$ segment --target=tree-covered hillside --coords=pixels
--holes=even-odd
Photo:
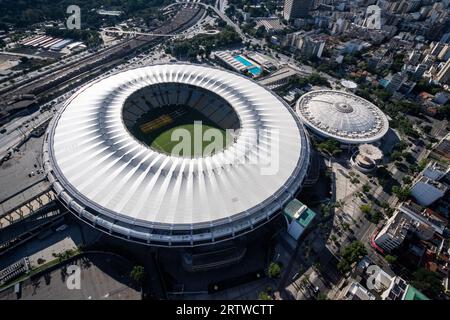
[[[3,29],[7,24],[17,28],[25,28],[36,23],[52,20],[61,20],[68,16],[66,10],[69,5],[78,5],[81,10],[81,18],[82,28],[96,28],[102,23],[102,19],[117,19],[112,17],[99,16],[94,10],[102,7],[108,10],[120,10],[124,12],[124,16],[120,17],[121,19],[135,17],[141,17],[145,19],[149,19],[154,16],[156,9],[174,1],[169,0],[0,0],[0,20]]]

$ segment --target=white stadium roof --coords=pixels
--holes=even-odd
[[[305,125],[309,127],[312,131],[321,136],[334,139],[346,144],[358,144],[374,142],[382,138],[386,133],[389,127],[388,119],[380,109],[370,102],[358,96],[347,92],[330,90],[319,90],[312,91],[304,95],[297,101],[296,108],[297,113]]]
[[[309,161],[309,143],[301,123],[288,106],[279,98],[256,83],[242,76],[227,71],[189,64],[164,64],[135,69],[113,75],[87,85],[75,93],[52,120],[44,145],[44,164],[50,180],[63,203],[85,221],[104,231],[116,236],[154,245],[188,246],[225,240],[249,231],[269,220],[295,195],[305,177]],[[132,94],[145,86],[175,83],[200,87],[216,94],[228,102],[239,117],[240,129],[238,139],[223,150],[205,158],[190,158],[173,156],[156,151],[138,141],[126,128],[122,114],[124,102]],[[279,164],[275,173],[268,173],[268,165],[263,158],[253,159],[256,153],[269,149],[277,151]],[[255,130],[269,129],[270,133]]]

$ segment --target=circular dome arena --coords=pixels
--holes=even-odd
[[[327,138],[331,138],[345,144],[359,144],[375,142],[383,137],[388,130],[389,126],[388,120],[382,111],[372,103],[358,96],[347,92],[331,90],[319,90],[312,91],[304,95],[297,101],[296,110],[303,123],[313,131],[317,135]]]
[[[253,230],[271,220],[299,189],[307,173],[310,151],[308,138],[299,119],[282,100],[256,83],[238,74],[208,67],[188,64],[162,64],[125,71],[85,85],[70,98],[51,121],[44,143],[44,165],[49,179],[62,203],[81,219],[98,229],[111,235],[132,241],[155,246],[188,247],[211,244],[235,238]],[[194,152],[173,152],[185,136],[202,136],[199,149],[194,143]],[[210,148],[205,143],[223,139],[225,143],[218,147]],[[198,123],[203,125],[197,130]]]

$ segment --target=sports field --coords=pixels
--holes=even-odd
[[[206,149],[208,145],[212,143],[211,141],[205,141],[203,138],[206,131],[210,129],[213,131],[209,132],[215,137],[220,137],[218,142],[219,146],[215,148],[215,152],[222,150],[226,144],[225,137],[226,131],[222,129],[219,129],[213,126],[202,124],[196,132],[193,124],[185,124],[173,127],[172,127],[162,133],[153,140],[150,146],[155,149],[166,153],[188,157],[204,156],[204,152],[209,153],[215,153],[210,148]],[[178,130],[183,130],[183,132],[175,132]],[[195,144],[197,144],[197,151],[195,148]],[[179,140],[172,141],[172,138]],[[189,134],[185,135],[184,132]],[[185,141],[182,139],[188,139]]]
[[[220,151],[234,140],[229,136],[226,142],[226,131],[199,112],[191,108],[178,106],[168,107],[167,106],[158,110],[153,109],[151,113],[141,118],[133,127],[129,129],[138,139],[154,149],[163,153],[186,157],[195,157]],[[213,138],[206,138],[205,133],[209,136]],[[218,139],[216,147],[216,138]]]

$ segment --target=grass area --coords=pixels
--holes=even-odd
[[[195,132],[195,124],[185,124],[183,125],[175,126],[163,132],[152,141],[150,147],[159,151],[170,154],[178,150],[174,148],[180,143],[187,147],[176,154],[186,157],[194,156],[201,156],[205,153],[213,153],[222,150],[226,144],[225,138],[226,132],[225,130],[216,128],[213,126],[202,124],[197,132]],[[174,141],[171,136],[178,130],[184,130],[189,134],[185,137],[190,137],[186,145],[183,140],[184,136],[178,140]],[[208,131],[215,137],[220,140],[217,141],[218,147],[213,150],[211,149],[215,143],[215,141],[207,141],[203,139],[205,132]],[[195,147],[196,143],[198,146],[196,151]],[[199,136],[198,132],[201,132],[201,136]],[[211,143],[211,147],[207,148]]]
[[[195,157],[218,152],[224,148],[233,141],[232,137],[228,135],[225,130],[196,110],[188,107],[171,106],[162,108],[158,110],[153,109],[149,114],[145,115],[129,129],[136,138],[154,149],[163,153],[186,157]],[[140,129],[145,127],[147,123],[168,115],[171,117],[171,122],[156,128],[150,132],[146,132]],[[178,112],[183,115],[173,117]]]

